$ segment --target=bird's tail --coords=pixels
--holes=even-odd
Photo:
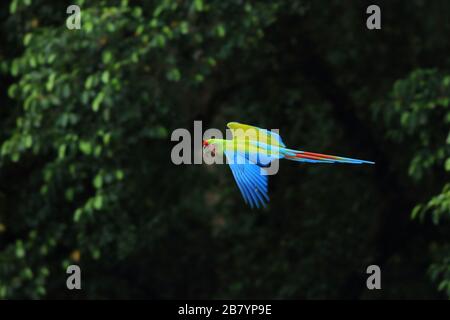
[[[357,159],[350,158],[331,155],[302,151],[285,148],[280,148],[280,152],[284,157],[285,159],[302,162],[319,163],[340,163],[361,164],[375,164],[375,162]]]

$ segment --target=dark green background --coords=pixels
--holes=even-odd
[[[0,298],[90,298],[265,298],[288,299],[433,299],[450,297],[449,181],[450,159],[450,1],[381,1],[251,1],[237,0],[73,1],[81,6],[81,30],[68,30],[65,25],[67,1],[15,0],[0,2]],[[193,130],[193,120],[202,120],[204,129],[212,127],[224,130],[227,122],[234,121],[278,129],[289,147],[377,161],[375,166],[316,165],[282,161],[279,173],[270,179],[271,202],[267,209],[257,211],[246,208],[229,169],[225,166],[175,165],[170,160],[172,131],[179,127]],[[77,263],[82,269],[82,291],[66,290],[66,266]],[[366,29],[366,6],[376,3],[381,7],[382,30]],[[382,290],[368,291],[366,268],[373,263],[382,267]]]

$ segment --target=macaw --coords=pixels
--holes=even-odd
[[[268,191],[268,178],[264,171],[274,159],[286,159],[299,162],[318,163],[338,163],[361,164],[374,164],[374,162],[337,156],[309,152],[291,149],[287,148],[279,135],[275,132],[249,125],[233,122],[231,122],[226,125],[231,129],[233,136],[232,140],[222,139],[211,139],[203,140],[202,144],[204,153],[209,151],[212,156],[223,153],[225,156],[245,202],[252,208],[264,206],[269,202]]]

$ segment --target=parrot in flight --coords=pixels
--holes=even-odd
[[[291,149],[287,148],[278,134],[272,131],[236,122],[230,122],[226,125],[231,131],[233,135],[232,140],[222,139],[211,139],[203,140],[202,144],[204,153],[209,152],[214,157],[219,154],[224,154],[244,200],[251,208],[265,206],[269,202],[268,191],[268,176],[264,172],[264,168],[267,168],[271,162],[277,159],[286,159],[299,162],[316,163],[338,163],[361,164],[374,164],[374,162],[337,156],[309,152]]]

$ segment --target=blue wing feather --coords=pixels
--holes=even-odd
[[[252,201],[250,201],[252,209],[255,206],[259,208],[258,201],[257,196],[256,198],[255,192],[252,192],[252,190],[251,186],[245,176],[241,171],[240,173],[238,168],[237,172],[241,179],[241,181],[243,184],[243,186],[246,190],[248,195],[251,200]]]
[[[252,197],[249,189],[248,188],[246,181],[244,180],[240,171],[240,168],[233,167],[234,169],[235,170],[232,169],[235,175],[236,181],[241,190],[242,194],[243,194],[244,198],[246,198],[248,203],[251,207],[252,209],[254,206],[254,201],[253,197]]]
[[[255,204],[258,208],[260,207],[260,203],[264,205],[264,201],[260,195],[258,191],[259,189],[256,184],[254,180],[250,181],[247,175],[242,172],[241,171],[241,175],[246,184],[247,188],[250,192],[251,197],[252,197]]]
[[[269,201],[267,183],[268,179],[266,175],[262,175],[260,171],[261,169],[257,164],[246,158],[244,154],[226,151],[225,153],[229,165],[237,184],[246,203],[252,207],[256,206],[258,208],[265,205]]]
[[[248,198],[245,188],[244,190],[242,184],[240,181],[240,176],[238,177],[235,172],[235,170],[231,170],[236,182],[237,182],[238,187],[240,190],[246,204],[250,204]]]

